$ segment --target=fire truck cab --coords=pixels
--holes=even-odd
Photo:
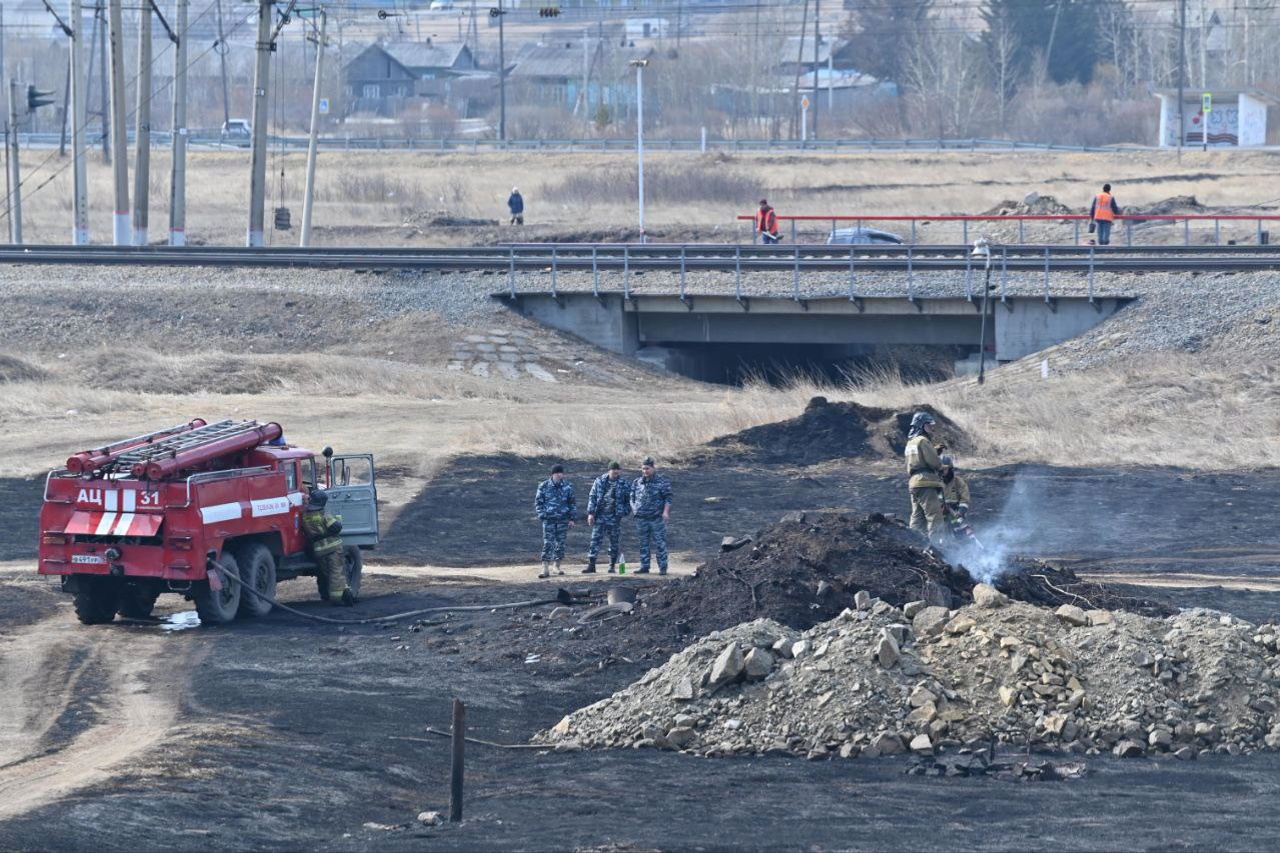
[[[372,454],[335,454],[327,446],[321,454],[287,444],[278,423],[195,421],[76,454],[48,476],[40,515],[39,574],[60,576],[63,590],[72,594],[78,619],[85,624],[109,623],[117,616],[148,619],[160,593],[174,592],[194,602],[202,623],[215,624],[269,613],[279,580],[315,575],[320,596],[327,599],[328,578],[319,575],[299,522],[312,489],[323,489],[329,497],[326,512],[340,516],[348,585],[359,594],[363,551],[378,545],[376,476]]]

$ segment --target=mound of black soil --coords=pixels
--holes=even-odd
[[[750,428],[733,434],[716,438],[706,443],[707,452],[696,454],[692,462],[705,462],[716,458],[716,451],[728,450],[758,463],[810,465],[837,459],[900,457],[904,449],[907,433],[914,411],[928,411],[939,421],[935,438],[957,452],[971,452],[974,446],[967,434],[948,418],[931,406],[923,405],[904,412],[861,406],[855,403],[831,403],[824,397],[813,397],[801,415],[791,419]]]
[[[854,595],[861,590],[897,606],[919,600],[952,608],[971,602],[975,581],[961,566],[952,566],[927,550],[927,541],[895,518],[878,514],[860,516],[836,510],[794,515],[757,533],[752,543],[708,560],[693,577],[678,580],[645,597],[631,628],[640,636],[702,635],[764,616],[800,630],[828,620],[855,604]],[[1175,610],[1162,603],[1125,596],[1102,585],[1081,581],[1073,572],[1036,561],[1017,562],[996,585],[1013,598],[1052,607],[1068,603],[1088,608],[1117,609],[1150,615],[1169,615]]]

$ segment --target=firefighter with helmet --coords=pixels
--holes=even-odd
[[[932,442],[936,419],[929,412],[919,411],[913,416],[904,453],[910,477],[909,490],[911,508],[910,527],[927,535],[931,545],[942,545],[947,531],[944,516],[942,462]]]
[[[320,573],[328,578],[328,594],[330,603],[334,605],[353,606],[356,602],[356,597],[349,587],[346,573],[342,542],[339,534],[342,528],[341,516],[330,515],[325,511],[328,495],[320,489],[313,489],[309,495],[309,501],[301,515],[301,527],[308,540]]]
[[[956,472],[953,459],[950,455],[940,455],[941,466],[941,478],[943,482],[943,500],[946,513],[958,519],[963,520],[969,509],[970,491],[964,479]]]

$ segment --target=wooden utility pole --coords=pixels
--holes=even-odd
[[[73,31],[70,43],[70,67],[71,125],[73,169],[73,245],[87,245],[90,241],[88,215],[86,152],[87,104],[86,78],[83,63],[83,43],[86,35],[81,0],[70,0],[70,13]]]
[[[260,247],[264,245],[264,226],[267,152],[268,93],[273,34],[272,29],[272,8],[274,0],[259,0],[256,52],[257,56],[253,91],[251,168],[249,221],[246,240],[246,245],[250,247]]]
[[[111,124],[112,148],[115,154],[113,172],[114,186],[113,246],[130,246],[130,217],[127,158],[126,114],[123,43],[122,0],[108,0],[108,38],[110,45],[111,96]]]
[[[318,131],[323,74],[323,62],[327,24],[327,15],[322,8],[319,12],[320,24],[318,32],[310,125],[303,212],[303,219],[300,238],[300,247],[310,246],[311,229],[313,210],[315,171],[318,148]]]
[[[175,46],[175,66],[173,82],[170,204],[170,246],[185,246],[185,206],[186,156],[188,136],[187,119],[187,90],[188,0],[176,0],[174,25],[177,38]]]
[[[135,95],[135,161],[133,227],[133,245],[144,246],[148,245],[150,132],[151,127],[152,75],[151,71],[152,49],[152,14],[149,4],[144,3],[140,11],[138,42],[138,68]]]
[[[506,83],[504,26],[505,11],[503,7],[503,0],[498,0],[499,54],[499,84],[500,104],[499,127],[499,140],[506,141]]]

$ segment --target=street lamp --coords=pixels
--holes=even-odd
[[[979,372],[977,381],[980,386],[985,380],[985,372],[986,330],[988,311],[988,301],[990,290],[991,262],[991,248],[986,238],[979,238],[974,244],[971,256],[977,258],[983,258],[985,263],[985,273],[984,288],[981,312],[980,353]]]
[[[648,63],[647,59],[631,60],[629,64],[636,69],[637,79],[637,146],[638,168],[638,208],[640,243],[646,243],[644,214],[645,210],[643,128],[643,69]]]

